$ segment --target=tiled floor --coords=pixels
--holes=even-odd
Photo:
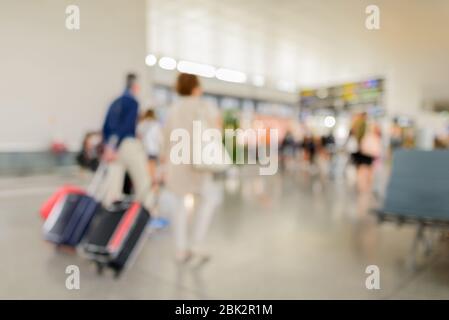
[[[189,265],[181,267],[173,262],[170,230],[164,230],[149,236],[135,263],[116,281],[108,274],[98,277],[92,264],[80,257],[57,252],[41,238],[41,222],[37,211],[42,201],[48,197],[55,188],[65,182],[70,182],[85,185],[87,178],[69,174],[0,179],[0,298],[113,299],[200,299],[206,298],[245,299],[309,299],[314,298],[331,299],[428,298],[449,299],[449,246],[447,240],[438,242],[431,256],[420,262],[419,268],[414,271],[406,266],[405,261],[410,249],[415,230],[412,226],[378,225],[373,216],[366,211],[372,205],[366,197],[359,197],[345,181],[329,181],[302,171],[295,171],[270,177],[258,177],[252,169],[245,169],[234,179],[229,178],[222,182],[224,201],[213,223],[208,242],[213,254],[212,261],[200,268]],[[66,277],[65,268],[73,263],[81,269],[81,290],[68,290],[65,286]],[[375,264],[380,268],[380,290],[368,290],[365,286],[365,267]]]

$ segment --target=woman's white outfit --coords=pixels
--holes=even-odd
[[[193,121],[206,121],[209,126],[216,126],[219,115],[219,111],[216,106],[206,103],[198,97],[182,97],[170,107],[163,132],[164,141],[162,152],[166,160],[166,187],[170,194],[170,202],[172,205],[174,234],[176,249],[182,251],[190,249],[202,252],[205,238],[215,210],[220,201],[220,190],[214,181],[212,173],[195,169],[190,158],[189,164],[175,164],[170,158],[170,152],[177,141],[170,141],[170,136],[175,129],[183,129],[188,132],[191,139],[193,136]],[[194,207],[195,207],[194,215],[195,221],[193,225],[192,234],[190,238],[188,233],[189,217],[189,204],[193,198]],[[192,143],[190,139],[190,157],[192,157]]]

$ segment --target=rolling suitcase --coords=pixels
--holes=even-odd
[[[46,201],[42,205],[39,212],[42,219],[45,220],[47,219],[50,213],[56,204],[65,196],[69,194],[85,194],[85,190],[79,187],[70,185],[64,185],[59,189]]]
[[[101,206],[93,194],[98,187],[106,170],[106,166],[102,165],[97,171],[86,193],[79,192],[79,190],[64,193],[60,196],[56,200],[43,226],[43,233],[45,239],[59,246],[63,246],[76,247],[81,241],[93,217]]]
[[[137,202],[127,200],[115,203],[110,207],[101,209],[94,219],[88,232],[83,247],[88,258],[96,263],[98,273],[102,273],[105,267],[113,270],[116,278],[120,275],[123,270],[129,263],[136,252],[143,237],[146,226],[150,218],[150,213]]]
[[[44,235],[45,239],[58,245],[65,245],[74,247],[79,244],[92,218],[99,208],[99,203],[92,197],[87,195],[71,193],[65,196],[55,206],[45,223],[43,227]]]

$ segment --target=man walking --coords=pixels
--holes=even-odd
[[[121,198],[125,172],[128,172],[132,181],[134,187],[136,200],[141,202],[144,207],[149,211],[151,204],[151,196],[150,192],[151,182],[147,170],[147,163],[144,149],[140,141],[136,137],[136,129],[139,111],[138,103],[136,97],[140,89],[136,74],[128,74],[126,80],[126,85],[125,92],[110,105],[103,126],[103,140],[105,148],[103,154],[103,158],[108,164],[108,172],[106,180],[106,195],[104,199],[104,204],[109,205]]]

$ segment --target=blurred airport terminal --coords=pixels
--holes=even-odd
[[[0,299],[449,299],[449,0],[82,0],[0,0],[0,222]],[[167,150],[171,131],[188,125],[192,119],[218,129],[231,144],[222,149],[233,164],[202,168],[194,163],[176,166]],[[63,217],[68,214],[68,200],[77,198],[97,204],[83,234],[62,235]],[[93,245],[112,210],[121,219],[103,252]],[[117,268],[120,253],[135,236],[129,259]],[[56,200],[56,191],[70,186],[71,190]],[[80,276],[71,284],[69,277]]]

